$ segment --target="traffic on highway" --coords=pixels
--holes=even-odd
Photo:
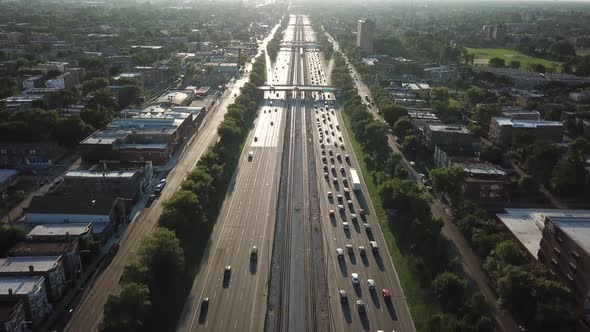
[[[319,49],[305,46],[315,43],[316,37],[307,16],[289,14],[285,31],[276,32],[282,35],[282,44],[275,60],[267,57],[267,84],[272,88],[264,94],[255,123],[245,146],[238,166],[178,325],[178,331],[261,331],[302,331],[313,330],[358,331],[363,330],[414,331],[404,295],[387,249],[379,247],[385,243],[345,128],[334,91],[329,85],[323,55]],[[317,86],[323,89],[305,90],[304,86]],[[293,86],[293,90],[279,89],[283,86]]]

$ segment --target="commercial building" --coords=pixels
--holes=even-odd
[[[44,224],[35,226],[27,235],[27,241],[68,241],[80,239],[93,239],[93,223],[56,223],[54,224]]]
[[[202,116],[200,109],[176,108],[168,108],[155,105],[142,109],[125,110],[121,114],[121,118],[115,119],[103,129],[95,132],[81,142],[79,146],[83,162],[93,164],[106,160],[131,161],[150,161],[156,168],[165,165],[170,159],[181,143],[194,133]]]
[[[82,270],[82,266],[79,253],[79,241],[75,239],[73,240],[51,241],[22,241],[17,243],[9,250],[8,255],[10,257],[46,256],[62,256],[66,280],[74,280]]]
[[[510,145],[522,135],[531,135],[535,141],[543,141],[557,143],[562,141],[563,131],[563,126],[562,122],[541,120],[513,120],[509,118],[501,117],[493,117],[490,122],[490,127],[488,135],[488,138],[493,144],[505,147]]]
[[[34,224],[87,223],[93,223],[93,233],[100,236],[106,236],[119,224],[125,222],[125,210],[130,208],[130,203],[126,203],[125,199],[119,198],[116,194],[110,193],[100,193],[68,192],[62,193],[56,192],[56,193],[33,197],[28,207],[25,208],[25,219],[28,224]]]
[[[24,303],[21,299],[14,299],[16,300],[0,301],[0,331],[5,332],[24,332],[27,324],[25,316]]]
[[[168,91],[159,97],[156,101],[159,105],[163,107],[178,106],[187,106],[191,101],[194,96],[186,91]]]
[[[480,141],[464,126],[440,124],[430,124],[425,126],[424,127],[424,141],[426,145],[430,150],[434,150],[437,147],[446,151],[459,152],[468,152],[479,151],[480,147]]]
[[[48,301],[44,279],[43,277],[0,277],[0,302],[11,301],[21,301],[24,305],[25,316],[32,326],[35,326],[42,322],[46,315],[50,312],[52,308]]]
[[[66,192],[77,192],[107,194],[114,194],[118,197],[134,202],[145,195],[153,174],[153,168],[151,162],[106,162],[91,166],[88,170],[75,170],[67,172],[61,185],[60,190]]]
[[[357,35],[356,46],[367,51],[367,52],[372,53],[374,48],[374,43],[375,33],[376,27],[374,21],[368,18],[364,19],[365,18],[357,20]]]

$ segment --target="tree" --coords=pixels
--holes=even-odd
[[[59,119],[55,125],[54,129],[52,133],[53,137],[61,144],[68,146],[72,146],[76,144],[83,138],[89,135],[92,131],[92,127],[85,124],[81,118],[76,116],[71,117]]]
[[[483,128],[484,132],[487,132],[491,121],[492,117],[501,116],[502,114],[500,107],[496,104],[492,105],[480,105],[475,108],[471,118],[474,120]]]
[[[80,97],[79,91],[75,88],[70,89],[66,89],[57,91],[50,94],[50,105],[57,107],[65,108],[79,101]]]
[[[546,67],[541,64],[537,63],[531,63],[527,65],[527,70],[529,71],[541,73],[545,73],[546,71]]]
[[[88,80],[84,81],[82,89],[82,93],[83,95],[87,95],[89,93],[93,92],[102,88],[108,87],[109,83],[108,79],[104,77],[96,77]]]
[[[504,268],[496,282],[498,295],[500,304],[510,312],[517,322],[527,323],[528,326],[534,315],[535,309],[534,288],[534,277],[525,267],[512,265]]]
[[[411,120],[407,117],[401,117],[395,124],[393,128],[393,131],[396,136],[403,140],[406,136],[412,132],[413,128],[413,126]]]
[[[125,108],[132,104],[136,103],[138,99],[141,95],[141,88],[137,85],[131,85],[127,84],[122,87],[119,92],[118,103],[121,108]]]
[[[492,57],[494,58],[489,59],[488,64],[491,67],[502,68],[506,66],[505,60],[501,58],[496,57]]]
[[[529,175],[521,176],[518,182],[518,186],[520,190],[526,193],[533,193],[537,191],[539,186],[537,182],[533,177]]]
[[[111,111],[103,107],[104,106],[97,105],[96,108],[87,108],[81,111],[80,116],[83,121],[88,124],[92,126],[96,129],[102,128],[108,124],[112,120]]]
[[[108,88],[101,88],[96,90],[91,93],[92,96],[88,104],[88,108],[97,108],[99,105],[107,109],[114,111],[118,109],[117,99],[114,93]]]
[[[496,96],[492,92],[476,87],[472,87],[467,89],[464,96],[464,99],[467,104],[474,106],[480,103],[492,103],[497,102]]]
[[[151,307],[148,288],[143,284],[133,283],[123,284],[120,295],[109,295],[106,303],[104,307],[104,316],[100,328],[100,332],[139,332],[145,330],[144,322],[149,314]]]
[[[125,265],[122,275],[119,282],[121,284],[127,284],[131,283],[146,284],[149,280],[149,271],[147,267],[141,263],[137,261],[133,261]]]
[[[454,205],[460,202],[462,197],[467,175],[464,169],[458,165],[454,165],[447,168],[440,168],[432,169],[429,173],[433,188],[438,192],[446,192]]]
[[[202,207],[196,194],[191,191],[184,190],[180,190],[164,203],[164,210],[160,218],[160,225],[170,230],[174,231],[177,237],[185,242],[185,240],[191,237],[198,228],[199,224],[203,222]]]
[[[527,170],[533,175],[538,182],[545,183],[550,179],[554,167],[560,158],[560,152],[558,147],[544,142],[540,142],[532,145],[528,148],[529,152],[524,165]]]
[[[487,145],[483,147],[481,155],[482,159],[491,163],[496,164],[500,164],[502,160],[503,152],[499,147],[491,145]]]
[[[1,78],[0,79],[0,99],[1,99],[18,94],[20,92],[20,88],[16,79],[10,76],[6,76]]]
[[[139,261],[149,269],[149,287],[152,301],[156,304],[162,304],[167,295],[169,295],[167,287],[179,281],[179,278],[184,270],[184,253],[179,240],[172,231],[162,227],[157,227],[141,244],[139,250]]]
[[[513,60],[509,62],[509,67],[513,69],[519,69],[521,65],[522,64],[518,61]]]
[[[10,225],[2,223],[0,226],[0,257],[5,257],[7,253],[14,244],[21,241],[25,241],[26,234],[23,229],[17,226]]]
[[[434,294],[437,298],[445,311],[455,311],[460,307],[464,300],[466,285],[467,285],[466,281],[455,274],[451,272],[443,272],[437,276],[432,282],[431,286]]]
[[[413,153],[417,152],[421,145],[421,142],[417,135],[406,135],[403,141],[402,147],[405,152]]]
[[[491,275],[493,280],[497,280],[502,274],[505,267],[509,265],[520,266],[526,265],[528,262],[527,254],[512,240],[506,240],[498,245],[490,254],[487,258],[484,264],[484,269]]]
[[[551,55],[556,58],[561,60],[568,57],[572,57],[576,56],[576,52],[574,46],[566,40],[561,40],[552,44],[550,50]]]
[[[449,99],[449,95],[448,88],[444,87],[436,87],[431,89],[430,94],[430,100],[433,102],[440,102],[447,103]]]
[[[390,102],[386,102],[383,106],[379,106],[380,111],[383,118],[390,126],[394,124],[402,117],[408,115],[408,112],[406,108]]]

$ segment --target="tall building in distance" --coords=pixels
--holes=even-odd
[[[499,24],[494,25],[484,25],[482,29],[482,33],[484,37],[484,38],[491,39],[499,39],[501,40],[505,38],[507,33],[507,29],[506,25],[501,24]]]
[[[375,22],[369,18],[363,18],[358,20],[357,27],[357,39],[356,46],[365,50],[372,54],[373,51],[376,26],[375,28]]]

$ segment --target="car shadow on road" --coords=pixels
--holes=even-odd
[[[353,285],[353,287],[358,298],[362,298],[362,286],[361,288],[360,284],[356,284],[358,285]]]
[[[256,274],[257,270],[257,260],[250,260],[250,265],[249,270],[251,274]]]
[[[369,326],[369,321],[367,315],[363,313],[359,313],[359,318],[361,322],[361,324],[364,330],[369,330],[370,324]]]
[[[381,305],[380,304],[379,297],[376,291],[372,290],[370,293],[372,300],[376,308],[380,308]]]
[[[387,310],[389,314],[392,319],[397,321],[398,319],[396,311],[394,305],[392,301],[386,301],[386,304]]]
[[[340,259],[339,262],[340,270],[343,276],[346,277],[348,276],[347,272],[347,268],[346,263],[344,259]]]
[[[361,255],[361,259],[364,265],[367,266],[369,265],[369,261],[368,256],[364,255]]]
[[[352,318],[350,304],[347,302],[341,302],[342,310],[345,320],[347,323],[351,323],[352,322]]]
[[[384,271],[385,269],[381,256],[377,253],[374,254],[375,261],[378,267],[381,271]]]
[[[352,265],[356,265],[357,261],[356,256],[353,254],[349,254],[349,257]]]

